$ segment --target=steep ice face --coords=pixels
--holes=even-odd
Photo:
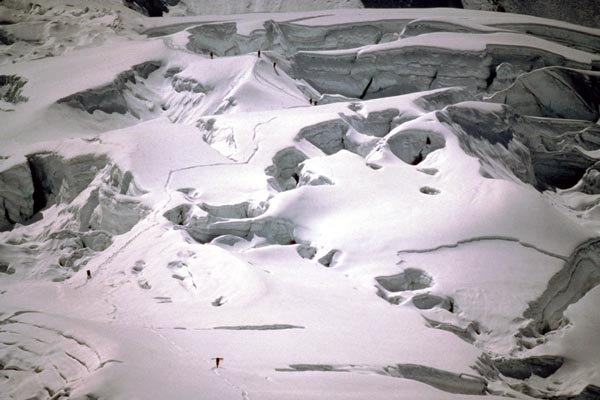
[[[311,52],[307,51],[296,53],[294,75],[304,79],[323,92],[339,92],[345,96],[365,98],[382,97],[450,86],[464,86],[475,92],[484,92],[492,88],[497,90],[521,73],[552,65],[563,65],[575,68],[591,69],[592,60],[582,52],[559,46],[548,46],[549,42],[530,38],[530,44],[515,46],[519,39],[512,33],[449,33],[434,32],[400,39],[396,41],[353,51]],[[439,43],[450,43],[447,48]],[[460,51],[461,57],[457,58],[455,53]],[[506,71],[509,64],[513,72]]]
[[[170,7],[171,12],[179,13],[183,12],[187,15],[237,14],[248,13],[271,12],[306,11],[343,8],[361,8],[362,4],[360,0],[340,0],[330,1],[325,4],[316,0],[300,0],[292,2],[284,2],[276,0],[253,0],[240,3],[215,3],[211,1],[203,0],[179,0],[175,7]]]
[[[552,277],[546,290],[539,299],[531,303],[524,316],[534,319],[530,330],[526,330],[525,335],[543,334],[555,330],[565,323],[563,313],[569,305],[574,304],[588,292],[600,283],[600,272],[598,267],[597,256],[599,245],[596,239],[581,245],[571,256],[562,270]]]
[[[137,80],[142,79],[147,79],[151,73],[160,68],[160,62],[148,62],[134,66],[132,70],[120,73],[114,81],[107,85],[91,89],[62,98],[57,101],[58,104],[65,104],[71,107],[80,109],[92,115],[97,109],[107,114],[117,113],[124,114],[131,110],[130,102],[136,99],[145,100],[141,95],[135,91]],[[126,93],[130,87],[132,88],[133,96]],[[127,97],[134,97],[128,102]]]
[[[388,146],[390,151],[397,157],[408,164],[413,165],[418,165],[423,161],[428,154],[445,146],[445,141],[444,137],[434,132],[405,129],[399,128],[388,136],[383,145]]]
[[[92,182],[95,176],[107,163],[106,156],[84,155],[66,160],[57,154],[49,153],[35,153],[27,156],[26,162],[18,164],[1,173],[0,178],[3,184],[3,192],[0,196],[3,210],[0,219],[0,228],[9,229],[16,223],[23,223],[28,222],[40,211],[57,203],[69,203]]]
[[[525,115],[554,118],[596,121],[600,118],[600,111],[598,82],[600,78],[600,72],[582,71],[556,67],[550,67],[536,70],[518,77],[512,85],[490,97],[491,101],[510,105],[518,112]]]

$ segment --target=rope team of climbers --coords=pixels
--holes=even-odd
[[[277,69],[277,62],[273,61],[273,69],[275,73],[275,74],[279,76],[279,73]],[[318,104],[317,100],[313,100],[312,98],[309,98],[309,104],[314,106],[318,105]],[[214,59],[215,54],[213,53],[215,52],[210,51],[209,53],[210,59]],[[260,49],[257,52],[258,59],[259,58],[261,58],[262,53]]]

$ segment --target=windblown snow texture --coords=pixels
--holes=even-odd
[[[324,12],[322,2],[202,2],[45,0],[34,3],[6,0],[0,3],[0,391],[1,399],[389,399],[540,398],[556,400],[600,398],[600,239],[600,30],[516,14],[446,8],[362,9],[358,1],[336,1]]]

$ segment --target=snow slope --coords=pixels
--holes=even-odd
[[[597,306],[600,277],[599,210],[600,106],[600,31],[532,17],[459,10],[336,10],[148,19],[116,3],[46,0],[30,7],[15,1],[2,2],[0,86],[0,399],[192,399],[365,399],[461,399],[469,396],[566,399],[598,399],[600,378]],[[225,358],[219,368],[214,367],[216,357]]]

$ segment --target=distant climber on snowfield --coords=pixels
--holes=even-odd
[[[277,64],[278,63],[274,62],[273,63],[274,72],[278,75],[279,75],[277,71],[277,67],[276,69]]]
[[[258,50],[257,55],[258,53],[258,58],[261,58],[261,50]]]
[[[88,280],[92,278],[91,271],[89,270],[87,270],[87,278]]]
[[[313,104],[313,99],[311,98],[310,97],[309,102],[312,106]]]
[[[214,57],[214,55],[212,51],[210,53],[210,58],[213,59]]]
[[[215,358],[211,358],[216,361],[216,368],[219,368],[220,363],[225,359],[221,357],[217,357]]]

